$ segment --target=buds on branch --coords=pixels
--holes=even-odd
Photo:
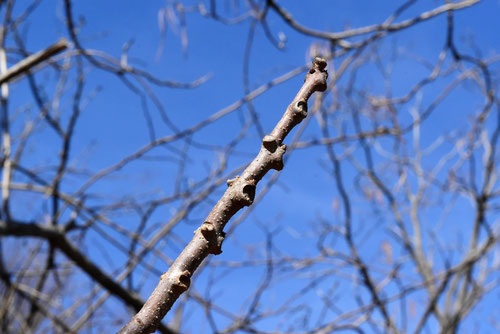
[[[219,255],[222,251],[221,247],[225,236],[223,229],[232,216],[241,209],[252,204],[255,196],[256,185],[270,169],[281,170],[283,166],[283,156],[287,148],[282,143],[291,130],[307,116],[307,101],[315,91],[325,91],[327,87],[327,81],[326,60],[316,57],[311,68],[308,72],[303,85],[270,135],[266,135],[263,139],[260,151],[241,175],[227,181],[228,188],[222,197],[214,207],[202,225],[195,231],[192,239],[161,279],[159,283],[143,307],[119,333],[153,333],[179,296],[189,288],[191,276],[204,259],[210,254]]]

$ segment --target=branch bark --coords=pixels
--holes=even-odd
[[[265,136],[259,153],[239,177],[227,181],[228,188],[222,197],[214,207],[202,225],[194,232],[194,236],[166,273],[162,275],[159,283],[142,308],[118,333],[123,334],[153,333],[179,296],[189,288],[191,276],[204,259],[210,254],[218,254],[222,253],[221,246],[225,236],[223,229],[232,216],[241,209],[252,204],[255,194],[256,185],[270,169],[281,170],[283,166],[283,156],[287,147],[282,144],[289,132],[307,116],[307,101],[315,91],[326,91],[327,81],[326,60],[316,57],[313,61],[312,67],[307,74],[303,85],[270,135]]]
[[[63,38],[58,41],[45,49],[38,52],[25,58],[14,65],[7,69],[7,71],[0,76],[0,84],[8,82],[19,76],[24,74],[32,69],[32,68],[46,60],[63,51],[68,48],[69,44],[66,39]]]

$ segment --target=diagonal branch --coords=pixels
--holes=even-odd
[[[326,63],[324,59],[318,57],[313,60],[313,65],[306,76],[304,84],[270,135],[266,135],[263,139],[260,152],[243,172],[241,176],[227,181],[228,189],[212,210],[203,224],[196,230],[193,238],[174,262],[166,273],[162,275],[160,281],[144,306],[122,329],[119,333],[153,333],[163,318],[171,308],[180,295],[187,290],[190,284],[190,278],[201,263],[209,254],[220,254],[225,234],[223,229],[232,216],[244,207],[252,204],[255,194],[256,185],[270,169],[281,170],[283,166],[283,158],[286,148],[282,143],[291,130],[307,116],[307,101],[314,92],[326,90],[327,81]]]
[[[8,82],[32,69],[32,68],[55,55],[63,51],[68,48],[69,44],[66,39],[63,38],[58,41],[45,49],[38,52],[25,58],[9,68],[6,72],[0,75],[0,84]]]

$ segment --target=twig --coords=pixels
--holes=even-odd
[[[190,284],[190,278],[201,263],[209,254],[220,254],[225,234],[223,230],[226,224],[233,215],[245,206],[251,205],[254,200],[256,185],[270,169],[281,170],[283,166],[283,158],[286,148],[282,143],[289,132],[307,116],[307,101],[314,92],[326,90],[327,81],[326,62],[323,58],[316,57],[307,75],[304,84],[270,135],[266,135],[263,139],[261,150],[257,156],[243,172],[241,176],[227,181],[228,189],[212,210],[203,224],[195,231],[195,235],[165,274],[161,278],[159,283],[141,310],[122,329],[119,333],[153,333],[163,318],[181,294],[187,290]]]
[[[24,74],[35,66],[57,54],[68,48],[69,44],[66,39],[63,38],[58,41],[45,49],[27,57],[11,67],[5,72],[0,75],[0,84],[8,82],[19,76]]]

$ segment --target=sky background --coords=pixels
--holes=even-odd
[[[243,97],[245,93],[242,77],[244,53],[249,29],[249,21],[234,25],[225,25],[194,13],[186,16],[188,42],[186,51],[182,49],[179,26],[168,25],[164,36],[160,33],[159,13],[170,5],[170,1],[74,1],[74,18],[83,23],[78,34],[84,47],[103,51],[119,58],[124,44],[133,41],[128,54],[129,63],[147,70],[160,78],[186,83],[208,75],[208,81],[195,89],[151,88],[178,129],[188,128]],[[298,256],[316,254],[312,230],[324,219],[341,222],[341,215],[336,207],[338,196],[330,169],[323,167],[327,161],[325,149],[320,146],[292,152],[280,174],[278,183],[252,213],[223,244],[224,252],[212,261],[239,261],[248,257],[265,258],[265,228],[278,231],[275,242],[282,253]],[[89,101],[77,124],[70,163],[82,169],[95,172],[113,164],[147,144],[151,137],[142,109],[141,99],[127,88],[114,76],[87,66],[84,94]],[[411,55],[416,55],[434,64],[445,43],[446,33],[446,16],[440,16],[415,27],[390,36],[380,45],[381,55],[390,55],[394,46],[403,56],[395,63],[391,80],[393,96],[405,94],[411,86],[430,73],[429,69],[416,63]],[[334,31],[380,23],[394,11],[402,1],[293,0],[280,2],[298,22],[315,29]],[[257,28],[250,59],[250,89],[254,89],[279,76],[310,61],[308,49],[317,40],[297,33],[271,12],[268,21],[273,37],[287,36],[285,50],[279,50],[268,41],[261,28]],[[171,193],[177,165],[168,162],[171,152],[160,148],[147,155],[166,158],[163,163],[133,162],[113,177],[102,181],[92,187],[96,204],[128,194],[147,196]],[[496,54],[500,43],[500,0],[486,0],[455,15],[455,39],[462,52],[475,53],[478,49],[484,57]],[[483,97],[464,87],[451,94],[423,126],[421,140],[423,148],[432,143],[438,135],[457,128],[457,123],[465,124],[483,102]],[[202,295],[213,276],[224,282],[214,293],[216,301],[222,306],[235,305],[244,310],[246,289],[250,292],[263,278],[265,267],[205,270],[194,286]],[[43,0],[23,32],[28,51],[39,50],[68,35],[64,22],[64,9],[61,1]],[[253,103],[265,132],[270,132],[303,82],[304,72],[259,96]],[[241,119],[249,114],[244,106],[193,136],[198,143],[223,146],[241,130]],[[209,212],[217,197],[225,188],[220,188],[209,200],[202,203],[174,230],[179,242],[159,247],[173,259]],[[371,221],[361,221],[373,208],[357,207],[361,213],[356,223],[367,225],[360,230],[381,237],[373,237],[364,244],[365,260],[380,258],[384,229],[392,223],[376,217]],[[25,160],[49,165],[57,160],[58,139],[48,129],[41,129],[39,141],[31,143]],[[191,147],[184,185],[201,180],[217,162],[217,153]],[[127,259],[122,253],[112,249],[100,249],[103,239],[89,232],[86,243],[88,254],[111,273]],[[236,153],[228,162],[231,169],[249,162],[258,151],[261,139],[255,128],[251,128],[247,137],[236,148]],[[358,86],[382,95],[385,88],[379,73],[371,65],[359,70]],[[299,287],[301,283],[284,280],[276,284],[263,298],[262,304],[273,305]],[[473,311],[462,329],[463,333],[472,333],[477,324],[483,322],[482,310],[494,307],[499,296],[497,290]],[[147,105],[157,138],[173,134],[149,99]],[[11,106],[30,105],[26,79],[16,83],[11,92]],[[419,102],[424,108],[455,78],[444,78],[441,82],[423,91]],[[43,215],[48,208],[37,204],[37,194],[32,200],[25,200],[16,213],[20,217],[33,217],[33,211]],[[466,221],[471,217],[470,203],[457,201],[453,212],[444,221]],[[425,10],[442,5],[442,1],[421,0],[397,20],[413,17]],[[200,314],[193,312],[184,330],[196,333],[207,326]],[[169,220],[178,209],[175,204],[157,212],[153,220],[157,225]],[[114,213],[114,220],[125,227],[134,225],[137,218],[132,212]],[[467,236],[458,222],[446,228],[450,242]],[[300,139],[307,140],[321,137],[318,124],[313,119]],[[356,287],[345,281],[339,282],[333,277],[317,290],[319,295],[330,285],[337,284],[349,291]],[[74,192],[86,179],[82,178],[66,179],[62,189]],[[156,284],[156,279],[149,279],[139,286],[141,295],[145,298]],[[446,146],[429,155],[427,165],[432,166],[445,151]],[[121,307],[121,303],[111,297],[105,308],[111,314]],[[439,205],[423,214],[423,218],[442,217]],[[76,287],[90,284],[83,274],[72,284]],[[339,307],[353,307],[353,299],[345,298],[339,301]],[[71,92],[61,102],[62,109],[71,107]],[[313,305],[318,296],[302,296],[310,299],[313,314],[320,308]],[[346,180],[355,177],[356,171],[344,168]],[[262,328],[274,328],[276,319],[261,323]],[[304,272],[302,285],[315,279]],[[230,13],[222,3],[231,3],[222,1],[219,8],[222,15]],[[493,333],[492,328],[483,324],[481,333]],[[21,129],[21,119],[12,126],[14,131]],[[135,276],[136,283],[142,278],[140,269]],[[315,268],[316,273],[332,268]],[[110,324],[116,330],[123,324]],[[184,150],[180,140],[176,149]],[[418,101],[413,101],[408,107],[415,107]],[[51,80],[46,90],[54,88]],[[220,316],[219,325],[227,321]],[[45,80],[41,71],[39,83]],[[184,1],[186,5],[198,1]],[[345,84],[346,76],[338,85]],[[432,320],[428,331],[433,331]],[[9,59],[11,65],[18,59]],[[25,8],[20,5],[14,11]]]

